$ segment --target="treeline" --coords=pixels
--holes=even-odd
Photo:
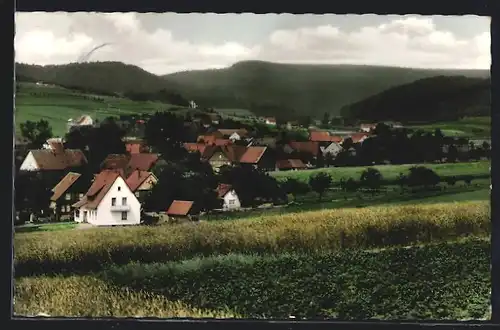
[[[342,145],[343,150],[334,158],[328,154],[323,158],[318,160],[318,167],[334,165],[339,166],[366,166],[376,164],[401,164],[447,162],[477,160],[485,158],[490,159],[491,155],[491,145],[486,141],[478,145],[465,138],[446,137],[438,128],[434,133],[419,131],[410,131],[406,129],[392,129],[384,124],[378,124],[372,136],[361,143],[355,143],[349,138],[344,141]]]
[[[462,76],[438,76],[423,79],[407,84],[388,89],[388,90],[342,108],[342,115],[348,118],[354,118],[367,121],[378,121],[391,120],[405,123],[455,120],[469,116],[484,116],[490,114],[490,98],[491,78],[473,78]]]

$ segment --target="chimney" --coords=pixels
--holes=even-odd
[[[60,154],[64,153],[64,146],[63,142],[57,139],[49,139],[47,142],[54,154]]]

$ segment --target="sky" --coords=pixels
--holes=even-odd
[[[244,14],[109,13],[37,13],[16,13],[16,25],[15,48],[17,62],[44,65],[76,62],[95,47],[106,44],[92,54],[88,61],[118,61],[138,66],[154,74],[166,74],[180,71],[223,68],[244,60],[260,60],[284,63],[339,64],[358,64],[425,68],[490,69],[490,18],[477,16],[359,15],[338,15]]]

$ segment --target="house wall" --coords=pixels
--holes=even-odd
[[[239,140],[241,139],[240,135],[235,132],[235,133],[232,134],[229,138],[229,139],[233,141],[238,140]]]
[[[342,150],[342,146],[341,148],[340,144],[333,142],[327,147],[323,149],[323,155],[325,155],[329,153],[333,156],[337,156],[337,154]]]
[[[154,175],[150,175],[138,188],[137,190],[141,191],[142,190],[150,190],[154,187],[152,186],[157,183],[157,180],[155,176]]]
[[[233,210],[238,209],[242,206],[241,205],[239,198],[234,190],[230,190],[223,198],[223,209],[226,210]]]
[[[39,170],[38,165],[31,151],[30,151],[24,160],[20,167],[20,170],[23,171],[35,171]]]
[[[231,165],[231,163],[227,158],[222,152],[217,152],[210,158],[209,162],[214,169],[217,170],[222,166],[225,165]]]
[[[113,184],[106,195],[101,201],[96,210],[89,210],[84,207],[80,208],[80,216],[77,218],[75,213],[75,221],[81,222],[83,219],[83,212],[87,210],[88,214],[87,222],[97,226],[122,225],[135,225],[140,223],[140,212],[141,206],[138,200],[129,188],[125,181],[120,177],[118,177]],[[119,211],[111,211],[112,197],[116,198],[116,205],[122,205],[122,198],[127,197],[127,204],[131,207],[127,212],[127,220],[121,220],[122,213]],[[118,189],[120,186],[120,192]]]

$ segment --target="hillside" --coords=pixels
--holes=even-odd
[[[466,117],[481,116],[488,116],[490,112],[490,94],[491,82],[490,78],[474,78],[463,76],[438,76],[434,77],[421,79],[411,83],[398,86],[388,89],[378,94],[342,108],[341,113],[346,117],[369,121],[386,120],[400,121],[404,123],[417,122],[450,121]]]
[[[125,98],[90,94],[77,91],[56,86],[39,86],[33,83],[19,82],[16,89],[16,109],[15,114],[16,130],[18,130],[21,123],[28,120],[37,121],[41,119],[48,120],[53,130],[54,136],[61,136],[65,134],[67,130],[67,121],[71,118],[75,119],[85,114],[89,115],[96,119],[101,120],[109,116],[118,116],[128,114],[140,114],[146,112],[151,112],[162,110],[173,109],[172,105],[159,102],[143,101],[144,102],[133,101]]]
[[[321,117],[325,111],[338,116],[342,107],[395,86],[438,75],[464,75],[468,77],[489,77],[489,71],[473,70],[431,70],[385,67],[342,65],[315,65],[281,64],[257,61],[247,61],[237,63],[225,69],[192,71],[170,74],[162,77],[152,74],[134,66],[116,62],[100,62],[45,66],[17,64],[16,74],[19,81],[43,81],[63,86],[110,94],[133,92],[141,93],[156,92],[162,89],[182,95],[186,99],[192,99],[202,106],[222,108],[235,108],[248,109],[259,115],[282,115],[289,118],[294,114]]]

